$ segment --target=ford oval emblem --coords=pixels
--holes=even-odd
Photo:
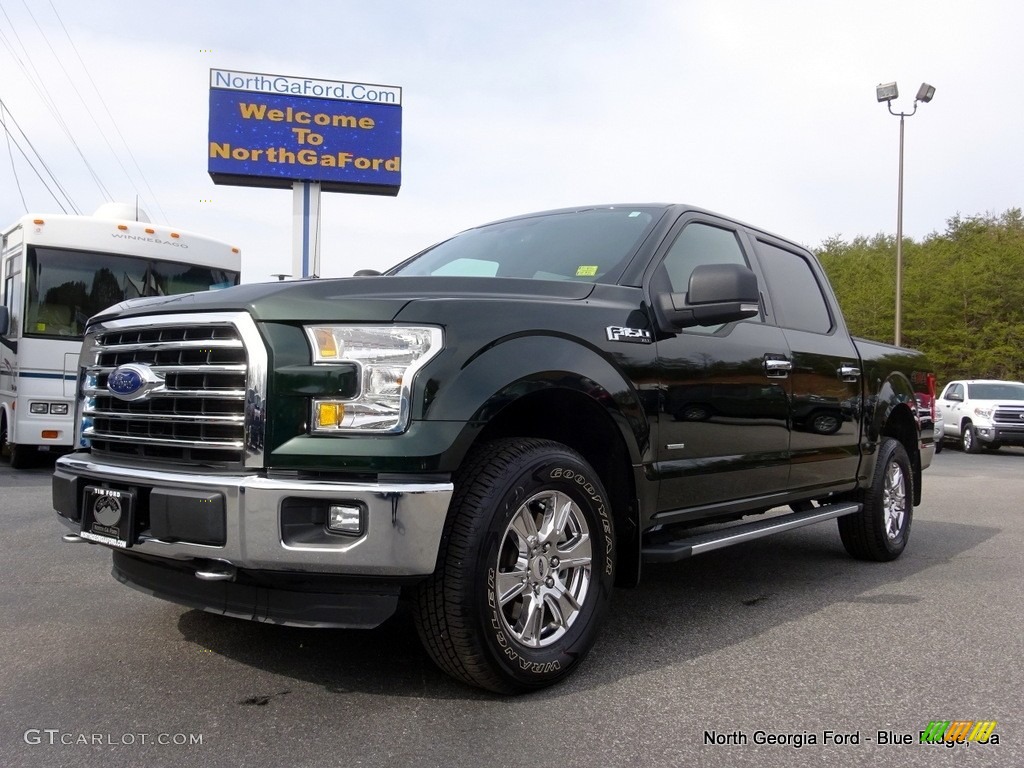
[[[122,400],[137,400],[143,398],[152,391],[162,386],[162,379],[146,365],[142,364],[131,363],[120,366],[109,375],[107,382],[107,389],[114,396]]]

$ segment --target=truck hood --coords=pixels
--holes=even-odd
[[[594,289],[593,283],[502,278],[417,276],[375,276],[337,279],[315,279],[239,285],[228,289],[172,296],[132,299],[113,306],[94,316],[93,321],[124,317],[172,313],[246,311],[258,321],[347,322],[390,322],[411,302],[423,299],[523,300],[564,302],[586,299]]]

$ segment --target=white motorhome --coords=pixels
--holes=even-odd
[[[103,309],[128,298],[206,291],[238,284],[242,257],[230,244],[176,228],[154,225],[136,206],[113,203],[101,206],[92,217],[28,213],[0,232],[0,454],[16,468],[27,465],[39,450],[63,452],[73,448],[77,361],[87,318]]]

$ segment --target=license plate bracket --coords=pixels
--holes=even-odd
[[[94,486],[86,486],[83,493],[81,538],[124,549],[131,547],[134,540],[135,518],[135,492]]]

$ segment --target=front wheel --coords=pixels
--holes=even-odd
[[[893,438],[884,438],[881,444],[870,486],[861,493],[862,510],[858,513],[837,518],[841,540],[850,555],[861,560],[889,561],[898,557],[906,547],[911,527],[913,508],[913,477],[909,458],[903,445]]]
[[[542,688],[567,676],[580,663],[592,646],[613,585],[615,558],[611,511],[600,478],[578,453],[556,442],[529,439],[505,439],[486,444],[456,476],[456,490],[444,532],[436,571],[417,591],[415,617],[418,632],[428,654],[442,670],[461,681],[499,693],[516,693]]]
[[[9,462],[12,468],[21,469],[26,468],[30,463],[30,459],[34,453],[34,449],[29,448],[12,444],[9,441],[9,433],[6,419],[0,414],[0,458]]]
[[[980,452],[981,448],[974,425],[968,422],[962,429],[961,440],[961,444],[962,450],[966,453],[975,454]]]

